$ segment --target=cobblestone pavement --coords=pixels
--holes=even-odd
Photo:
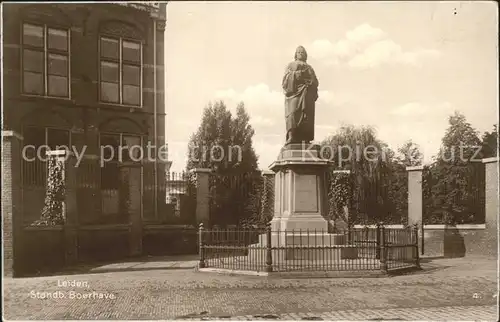
[[[384,278],[285,279],[245,276],[229,276],[183,270],[159,270],[11,279],[4,279],[4,319],[39,319],[43,320],[78,319],[189,319],[195,318],[214,319],[228,318],[235,319],[257,319],[259,314],[266,319],[337,319],[350,320],[369,319],[452,320],[463,319],[496,320],[497,288],[496,262],[441,260],[434,271],[431,264],[423,264],[428,269],[419,274]],[[64,281],[77,281],[83,283],[79,287],[62,285]],[[48,294],[52,294],[52,298],[42,298]]]
[[[245,316],[231,317],[231,320],[268,320],[272,319],[287,320],[349,320],[353,321],[366,320],[437,320],[446,320],[461,321],[465,320],[472,321],[497,321],[497,306],[465,306],[461,307],[453,306],[447,307],[413,308],[383,309],[368,309],[354,310],[336,311],[320,313],[307,313],[272,315],[249,315]],[[203,320],[203,318],[197,320]]]

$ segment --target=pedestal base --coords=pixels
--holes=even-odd
[[[293,260],[320,261],[327,261],[332,262],[344,259],[358,259],[358,248],[354,245],[346,245],[347,238],[344,234],[312,233],[302,233],[296,232],[292,233],[288,232],[284,233],[279,232],[271,234],[272,256],[273,263]],[[259,243],[255,244],[249,246],[248,253],[249,259],[261,262],[265,262],[267,254],[267,235],[263,234],[259,236]]]
[[[276,172],[275,179],[275,196],[274,215],[271,225],[273,230],[278,231],[307,230],[311,232],[315,231],[324,232],[328,231],[328,222],[323,218],[327,211],[327,201],[325,177],[325,172],[328,167],[328,161],[318,158],[318,154],[319,146],[311,145],[291,144],[286,146],[281,150],[276,162],[271,165],[271,169]]]
[[[318,214],[312,215],[304,215],[289,217],[291,216],[281,217],[277,217],[271,221],[271,229],[274,231],[286,231],[290,232],[309,231],[310,233],[319,232],[324,233],[328,231],[328,223],[322,216]]]

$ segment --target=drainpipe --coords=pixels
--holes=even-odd
[[[157,48],[156,44],[157,40],[157,21],[158,20],[154,19],[153,32],[153,73],[154,85],[153,89],[154,95],[153,105],[154,111],[154,140],[156,155],[154,159],[154,199],[155,219],[158,219],[158,159],[157,161],[158,154],[157,121],[157,59]]]

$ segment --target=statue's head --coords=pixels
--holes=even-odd
[[[307,60],[307,53],[304,47],[302,46],[298,46],[295,53],[294,59],[306,62]]]

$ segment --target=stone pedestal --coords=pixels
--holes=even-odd
[[[323,216],[328,212],[327,188],[325,180],[326,171],[329,165],[329,161],[319,158],[319,145],[305,144],[291,144],[281,150],[277,160],[271,165],[270,169],[275,172],[275,195],[274,214],[271,224],[271,246],[278,248],[272,251],[273,262],[285,260],[320,258],[317,256],[327,256],[332,259],[340,259],[357,257],[357,252],[353,251],[350,246],[346,245],[347,240],[345,235],[328,233],[328,223]],[[249,256],[256,256],[260,258],[266,252],[267,242],[266,234],[260,236],[259,243],[250,246]],[[299,247],[306,247],[304,250]]]
[[[277,161],[272,164],[270,168],[275,172],[275,196],[274,215],[271,224],[272,230],[314,230],[326,232],[328,229],[328,223],[321,215],[326,213],[327,195],[325,180],[325,172],[328,166],[328,161],[318,157],[319,151],[319,146],[296,144],[285,146],[280,152]]]

